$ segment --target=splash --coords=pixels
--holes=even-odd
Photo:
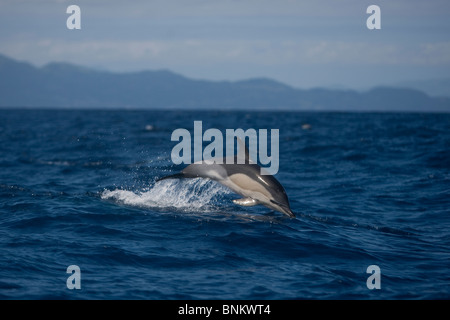
[[[137,192],[123,189],[108,190],[102,191],[101,198],[104,199],[113,200],[126,205],[149,208],[176,208],[186,212],[193,211],[210,211],[216,208],[221,198],[227,194],[232,193],[227,189],[218,183],[208,180],[198,179],[178,180],[174,179],[161,181],[156,183],[147,190]]]

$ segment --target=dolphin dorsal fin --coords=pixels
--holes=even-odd
[[[244,163],[254,163],[250,157],[249,151],[244,141],[243,141],[238,137],[236,137],[238,143],[238,147],[237,158],[238,160],[243,158],[244,159]],[[242,163],[239,161],[237,161],[237,163]]]

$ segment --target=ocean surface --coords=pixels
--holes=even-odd
[[[203,111],[21,110],[1,109],[0,114],[0,299],[450,299],[450,114],[285,112]],[[171,141],[171,133],[178,128],[185,128],[192,133],[194,120],[202,120],[203,128],[232,129],[280,129],[280,166],[276,177],[284,187],[297,217],[293,219],[263,206],[241,207],[231,201],[239,196],[216,182],[199,179],[155,181],[163,176],[175,173],[185,166],[172,164],[170,154],[176,143]],[[80,273],[66,272],[71,264],[79,267]],[[367,272],[368,266],[379,267],[379,272]],[[79,285],[80,289],[69,289],[68,282]]]

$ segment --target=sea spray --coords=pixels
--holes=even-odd
[[[231,192],[228,189],[213,181],[198,179],[190,179],[188,180],[169,180],[156,183],[152,186],[145,190],[139,191],[120,189],[108,190],[104,190],[101,195],[101,199],[109,199],[131,206],[151,208],[176,208],[185,211],[210,211],[217,205],[221,197]]]

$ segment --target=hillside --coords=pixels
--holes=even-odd
[[[51,63],[40,68],[0,55],[0,107],[42,107],[87,108],[184,109],[206,109],[293,110],[367,111],[450,111],[450,98],[436,98],[414,89],[387,87],[378,87],[362,93],[351,90],[313,89],[305,90],[297,89],[273,80],[261,78],[233,82],[221,81],[193,80],[167,70],[147,71],[128,73],[116,73],[95,70],[65,63]]]

